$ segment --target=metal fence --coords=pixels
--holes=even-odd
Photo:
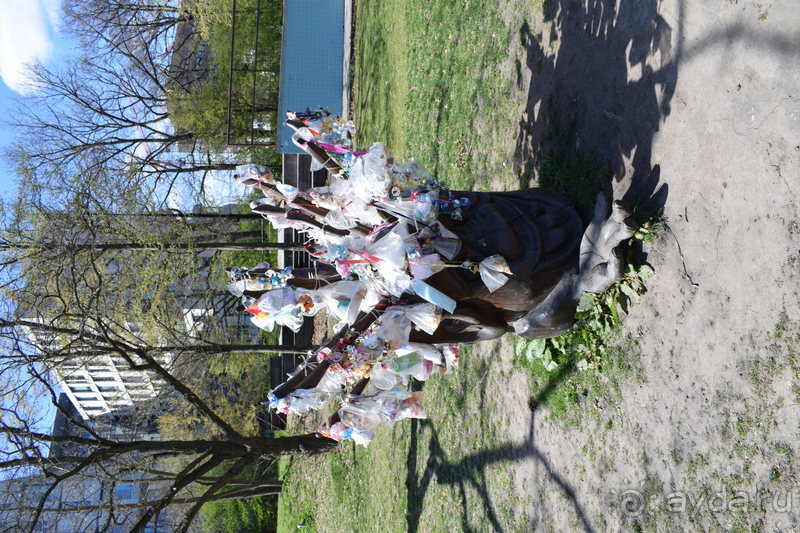
[[[241,16],[237,8],[237,1],[233,0],[230,51],[226,138],[226,145],[241,147],[275,147],[278,124],[277,110],[277,85],[280,72],[279,65],[265,65],[266,60],[264,53],[265,44],[259,37],[262,32],[261,21],[263,12],[261,0],[257,0],[255,10],[249,9],[246,14],[255,18],[254,26],[241,20],[237,20],[237,14]],[[234,103],[234,76],[245,74],[251,77],[249,110],[236,109]],[[239,35],[247,33],[254,28],[254,35],[251,48],[246,45],[236,52],[237,22],[239,22]],[[275,91],[275,108],[270,110],[266,107],[257,105],[257,95]],[[264,119],[264,111],[277,114],[274,123],[270,118]],[[272,91],[263,89],[268,83],[266,78],[276,86]],[[233,135],[239,139],[232,139],[232,125],[235,121],[239,123]],[[236,84],[236,87],[244,89],[244,85]],[[259,77],[263,83],[259,85]],[[244,140],[248,142],[238,142]]]

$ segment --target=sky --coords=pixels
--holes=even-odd
[[[13,131],[2,123],[14,110],[14,98],[28,94],[35,90],[28,81],[25,71],[26,65],[38,61],[50,66],[57,66],[70,52],[73,47],[69,38],[59,31],[61,24],[60,0],[0,0],[0,147],[9,145],[13,140]],[[228,171],[207,179],[209,205],[221,205],[237,201],[247,193],[244,187],[233,184]],[[0,162],[0,195],[9,199],[15,191],[15,178],[8,168]],[[172,207],[191,210],[193,202],[185,205],[180,198],[189,192],[180,188],[174,190],[169,202]]]
[[[25,75],[25,65],[37,61],[50,65],[59,60],[70,47],[69,43],[59,34],[60,18],[59,0],[0,0],[0,122],[4,121],[13,110],[15,97],[24,95],[32,90]],[[13,194],[15,186],[14,176],[4,164],[0,164],[0,195],[9,199]],[[41,430],[49,430],[56,411],[45,402],[37,401],[40,408]],[[0,123],[0,146],[6,146],[13,141],[13,132],[4,124]]]
[[[59,31],[61,17],[59,0],[0,0],[0,81],[0,116],[4,121],[13,110],[13,99],[16,96],[24,95],[34,89],[26,82],[25,65],[38,61],[51,65],[59,61],[70,48],[69,42]],[[0,194],[8,198],[14,191],[14,177],[4,165],[0,167]],[[13,132],[4,124],[0,124],[0,146],[7,146],[13,139]]]

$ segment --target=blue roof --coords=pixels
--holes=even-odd
[[[278,117],[279,123],[277,152],[282,153],[302,153],[301,149],[294,145],[291,140],[293,130],[283,124],[288,110],[299,112],[309,107],[313,109],[319,106],[330,109],[334,116],[342,116],[344,84],[345,0],[284,0],[284,11]]]

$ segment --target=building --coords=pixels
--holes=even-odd
[[[107,532],[112,533],[123,533],[130,530],[138,516],[136,507],[147,501],[147,495],[152,492],[151,484],[142,476],[131,476],[117,480],[112,484],[98,476],[94,476],[90,473],[73,477],[59,483],[50,493],[46,494],[52,487],[53,479],[37,474],[0,481],[0,532],[29,531],[36,510],[42,498],[47,497],[34,531],[44,533]],[[144,531],[154,533],[174,530],[163,510],[155,525],[149,524]],[[111,503],[119,510],[115,513],[113,522],[108,520]],[[53,474],[63,474],[56,470]]]
[[[157,500],[167,489],[167,484],[149,479],[149,475],[137,471],[115,476],[109,474],[113,469],[104,464],[85,469],[80,475],[68,478],[59,484],[47,495],[41,515],[33,532],[64,533],[97,531],[124,532],[129,530],[138,514],[136,507],[150,500]],[[54,482],[54,477],[47,477],[40,472],[31,471],[26,475],[20,475],[11,479],[0,480],[0,533],[29,530],[35,510]],[[74,423],[79,417],[79,412],[63,392],[59,397],[58,403],[62,410],[57,413],[50,435],[85,437],[91,436],[84,429]],[[55,443],[50,446],[48,459],[87,457],[91,450],[73,443]],[[87,422],[96,431],[106,438],[115,438],[104,416]],[[112,502],[115,507],[131,506],[132,513],[117,512],[115,519],[118,523],[105,528]],[[168,518],[163,512],[156,524],[145,530],[152,533],[171,529]],[[62,475],[67,472],[67,468],[48,467],[49,474]],[[118,421],[117,426],[121,427],[125,424]]]
[[[107,415],[131,414],[136,406],[159,395],[166,385],[163,381],[148,372],[128,370],[126,362],[116,355],[99,353],[88,359],[67,361],[52,370],[58,385],[76,408],[81,417],[85,419],[96,418]]]

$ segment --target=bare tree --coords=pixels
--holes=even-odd
[[[115,316],[99,316],[104,304],[101,298],[84,297],[78,300],[67,294],[42,299],[37,320],[6,320],[0,324],[0,335],[8,351],[0,361],[2,377],[27,373],[29,383],[35,383],[46,390],[55,406],[55,391],[48,384],[46,371],[66,361],[89,360],[102,352],[118,359],[128,371],[149,372],[167,384],[169,389],[197,415],[214,427],[218,439],[143,440],[123,441],[111,439],[81,420],[72,421],[84,431],[82,435],[55,436],[33,429],[26,404],[27,397],[17,378],[3,383],[4,415],[0,421],[0,432],[8,441],[6,456],[0,463],[6,478],[22,481],[30,479],[33,473],[43,480],[36,501],[16,505],[29,511],[25,530],[33,531],[54,508],[53,499],[82,485],[85,479],[99,479],[108,487],[135,479],[158,481],[160,489],[135,505],[127,506],[116,500],[112,490],[82,511],[103,507],[106,512],[92,515],[93,525],[104,530],[114,524],[130,524],[130,531],[141,531],[172,504],[185,504],[186,512],[179,521],[179,531],[186,531],[202,505],[216,499],[262,495],[275,486],[252,486],[241,481],[240,473],[258,461],[270,460],[280,455],[306,455],[325,452],[335,447],[336,442],[307,435],[274,439],[243,434],[211,407],[201,394],[176,377],[175,371],[181,358],[190,356],[191,346],[165,359],[165,347],[128,332]],[[52,443],[70,444],[86,452],[54,458],[44,456],[43,448]],[[73,292],[74,287],[63,287],[65,293]],[[210,475],[221,467],[221,473]]]
[[[107,49],[109,42],[124,42],[144,36],[148,41],[159,43],[172,37],[171,33],[179,23],[192,21],[192,15],[181,8],[180,3],[160,0],[66,0],[62,4],[64,16],[64,25],[70,33],[78,37],[85,48],[96,49]]]
[[[17,108],[7,121],[17,132],[17,142],[5,149],[4,156],[19,174],[35,174],[48,175],[69,169],[74,172],[102,172],[124,176],[135,185],[142,182],[154,188],[157,183],[166,183],[169,189],[183,176],[186,183],[203,182],[210,172],[232,170],[236,165],[223,154],[216,154],[199,143],[193,132],[176,128],[171,120],[170,95],[192,93],[192,87],[202,81],[208,67],[191,63],[175,65],[171,54],[164,55],[153,50],[153,41],[145,34],[133,33],[121,42],[98,33],[104,44],[103,54],[83,53],[58,67],[35,66],[31,73],[36,92],[19,100]]]

